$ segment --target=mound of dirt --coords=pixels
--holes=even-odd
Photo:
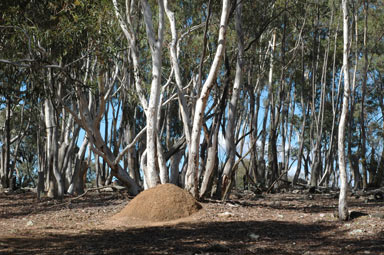
[[[114,216],[113,219],[122,220],[129,218],[133,218],[148,221],[154,222],[169,221],[189,216],[201,209],[201,205],[186,191],[175,185],[171,184],[162,184],[150,189],[143,191],[132,200],[129,203],[123,210]]]

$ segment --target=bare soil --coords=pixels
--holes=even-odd
[[[0,192],[0,254],[217,254],[384,254],[384,202],[365,198],[349,197],[349,203],[352,219],[347,222],[339,222],[334,213],[337,207],[337,194],[310,194],[305,191],[257,195],[249,191],[235,193],[228,202],[212,200],[200,202],[202,209],[192,215],[169,221],[162,219],[139,219],[130,216],[124,217],[116,216],[133,201],[124,191],[116,192],[88,192],[85,196],[75,199],[68,197],[60,202],[45,198],[38,202],[34,192]],[[161,201],[165,208],[168,202]]]

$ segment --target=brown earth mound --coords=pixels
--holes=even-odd
[[[120,213],[116,214],[113,218],[118,220],[122,220],[126,218],[134,218],[142,220],[156,222],[173,220],[189,216],[201,209],[201,205],[186,191],[175,185],[171,184],[162,184],[142,192],[132,200],[129,203]]]

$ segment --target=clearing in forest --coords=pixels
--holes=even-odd
[[[338,202],[337,193],[321,193],[309,194],[305,189],[276,194],[255,194],[249,191],[234,192],[227,202],[212,200],[199,203],[203,208],[194,214],[191,208],[198,209],[198,204],[173,186],[165,185],[145,192],[133,199],[124,191],[117,192],[105,191],[100,192],[92,191],[77,199],[67,197],[60,203],[47,198],[37,201],[35,193],[28,191],[24,193],[16,192],[0,192],[0,254],[190,254],[369,254],[384,254],[384,223],[383,214],[384,202],[367,197],[349,197],[350,210],[354,212],[354,218],[347,222],[341,222],[333,216]],[[172,210],[178,207],[192,216],[171,221],[168,215],[173,215]],[[158,215],[154,217],[152,209],[144,204],[150,201],[159,204],[161,209]],[[124,224],[117,224],[116,217]],[[167,217],[157,218],[161,213]],[[140,205],[135,205],[135,201],[140,201]],[[183,207],[189,203],[189,209]]]

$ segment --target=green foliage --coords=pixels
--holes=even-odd
[[[145,115],[140,105],[135,87],[129,46],[116,19],[111,0],[42,0],[38,1],[22,0],[1,0],[0,5],[0,60],[10,60],[11,64],[0,61],[0,135],[3,135],[5,101],[9,98],[14,114],[11,123],[13,136],[20,130],[21,105],[23,105],[32,123],[27,135],[21,144],[20,167],[24,172],[37,161],[31,154],[35,149],[37,124],[40,119],[40,104],[45,96],[51,96],[58,112],[62,110],[59,100],[55,99],[60,84],[65,100],[64,104],[77,110],[74,87],[84,92],[90,90],[95,98],[95,110],[99,102],[99,84],[98,75],[110,83],[116,64],[120,68],[112,91],[113,97],[107,98],[117,109],[121,102],[127,123],[135,124],[137,134],[146,124]],[[287,122],[295,137],[304,131],[305,151],[311,151],[316,137],[316,119],[321,109],[321,91],[324,87],[325,98],[322,137],[322,148],[328,148],[334,117],[337,124],[341,103],[336,97],[341,78],[343,45],[340,1],[289,1],[243,0],[242,22],[245,51],[243,58],[243,89],[238,110],[256,108],[249,104],[249,95],[256,97],[256,93],[260,93],[261,108],[259,118],[266,112],[265,106],[274,98],[277,103],[276,110],[281,111],[278,107],[290,102],[296,104],[294,113],[289,112]],[[351,126],[351,145],[353,150],[359,149],[361,126],[360,120],[362,112],[367,130],[367,142],[370,147],[377,146],[383,141],[383,103],[384,45],[383,41],[384,27],[384,5],[382,1],[369,1],[367,38],[368,70],[367,86],[364,105],[362,105],[362,87],[364,78],[365,50],[363,46],[364,9],[361,1],[350,1],[351,44],[350,51],[351,74],[357,64],[355,95],[353,99],[354,113],[349,115]],[[193,110],[193,99],[197,94],[188,83],[197,75],[199,66],[202,61],[202,81],[207,77],[218,44],[217,35],[222,1],[211,1],[211,13],[207,34],[207,49],[205,58],[201,60],[204,38],[205,23],[208,18],[208,1],[189,1],[170,1],[170,9],[175,11],[180,50],[179,62],[189,108]],[[209,104],[214,106],[222,97],[229,100],[234,79],[238,49],[234,15],[232,10],[227,31],[226,52],[228,67],[221,66],[216,82],[209,99]],[[152,59],[141,11],[140,1],[135,1],[132,12],[134,30],[138,46],[141,76],[146,96],[150,93]],[[161,113],[167,112],[171,119],[171,137],[176,140],[184,133],[177,101],[172,101]],[[171,64],[168,45],[171,41],[169,23],[166,17],[163,49],[162,84],[167,81],[171,73]],[[158,20],[158,5],[156,0],[149,0],[156,31]],[[172,78],[169,86],[162,95],[166,101],[175,93],[176,87]],[[272,80],[273,88],[269,91],[268,76],[272,59],[274,66]],[[270,59],[272,33],[276,33],[277,47]],[[293,137],[291,159],[297,158],[297,139]],[[301,125],[307,105],[311,106],[303,131]],[[218,114],[218,108],[212,108],[206,121],[209,127],[212,115]],[[48,84],[48,66],[52,66],[52,82]],[[355,24],[357,24],[358,42],[354,42]],[[223,96],[226,78],[229,86],[228,92]],[[125,11],[125,1],[119,0],[119,6]],[[227,109],[221,123],[225,129]],[[239,165],[238,175],[242,178],[243,169]],[[267,118],[267,130],[271,128],[270,118]],[[261,133],[260,119],[258,119],[258,133]],[[325,79],[321,81],[324,63]],[[282,133],[278,130],[278,143]],[[58,125],[62,123],[58,113]],[[354,12],[358,16],[354,23]],[[189,31],[199,25],[197,29]]]

